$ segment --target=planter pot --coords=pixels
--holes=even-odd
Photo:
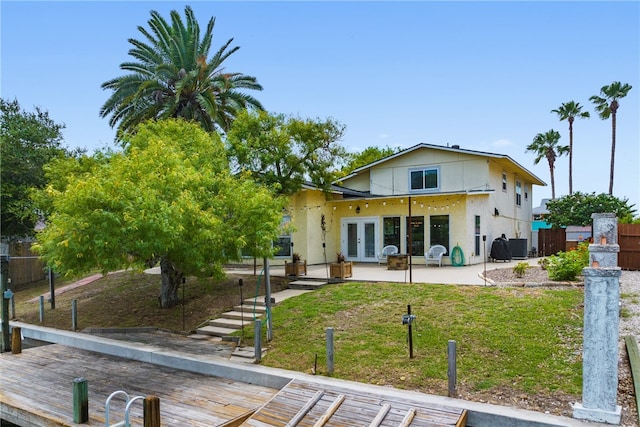
[[[297,276],[307,275],[307,264],[306,260],[301,262],[292,262],[292,263],[285,261],[285,275],[299,277]]]
[[[408,255],[399,254],[387,255],[387,270],[408,270]]]
[[[338,278],[343,279],[352,277],[352,261],[343,261],[345,262],[333,263],[330,264],[330,274],[332,278]]]

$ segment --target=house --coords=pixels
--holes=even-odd
[[[279,243],[280,251],[273,261],[274,265],[289,259],[294,251],[310,264],[319,264],[335,261],[336,253],[342,252],[348,260],[359,262],[377,262],[379,253],[384,246],[392,244],[399,248],[400,253],[411,254],[413,264],[425,263],[424,254],[430,246],[440,244],[448,249],[443,263],[451,264],[450,253],[456,245],[461,249],[465,264],[480,264],[489,252],[492,240],[504,234],[509,238],[521,239],[529,250],[531,246],[532,214],[532,190],[534,185],[546,186],[542,180],[506,155],[462,149],[456,145],[449,147],[427,144],[419,144],[357,169],[334,185],[328,196],[311,185],[305,185],[293,198],[284,219],[295,227],[293,232],[280,236]]]

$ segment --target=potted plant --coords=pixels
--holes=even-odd
[[[352,277],[352,261],[345,261],[345,256],[340,251],[337,255],[335,263],[331,263],[330,268],[331,277],[334,278],[344,279],[347,278]]]
[[[307,274],[307,265],[306,260],[302,261],[300,255],[297,253],[292,253],[292,263],[285,261],[285,274],[288,276],[294,276],[296,277]]]

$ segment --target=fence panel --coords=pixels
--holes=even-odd
[[[618,243],[620,247],[620,251],[618,255],[618,265],[624,270],[640,270],[640,224],[618,224]]]
[[[31,250],[31,242],[25,242],[23,243],[13,243],[9,245],[9,253],[10,257],[8,269],[8,274],[11,279],[11,286],[15,291],[15,288],[21,285],[43,280],[47,277],[44,265]]]
[[[566,251],[566,234],[565,229],[560,228],[558,229],[542,229],[538,230],[538,243],[539,247],[538,249],[542,256],[547,256],[554,255],[560,251]]]

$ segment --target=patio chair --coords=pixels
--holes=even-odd
[[[446,254],[447,250],[444,246],[440,245],[434,245],[425,253],[425,257],[426,265],[433,264],[437,264],[441,267],[442,258],[444,254]]]
[[[379,263],[380,264],[386,264],[387,262],[387,256],[389,255],[396,254],[399,252],[397,247],[394,245],[388,245],[383,248],[378,257]]]

